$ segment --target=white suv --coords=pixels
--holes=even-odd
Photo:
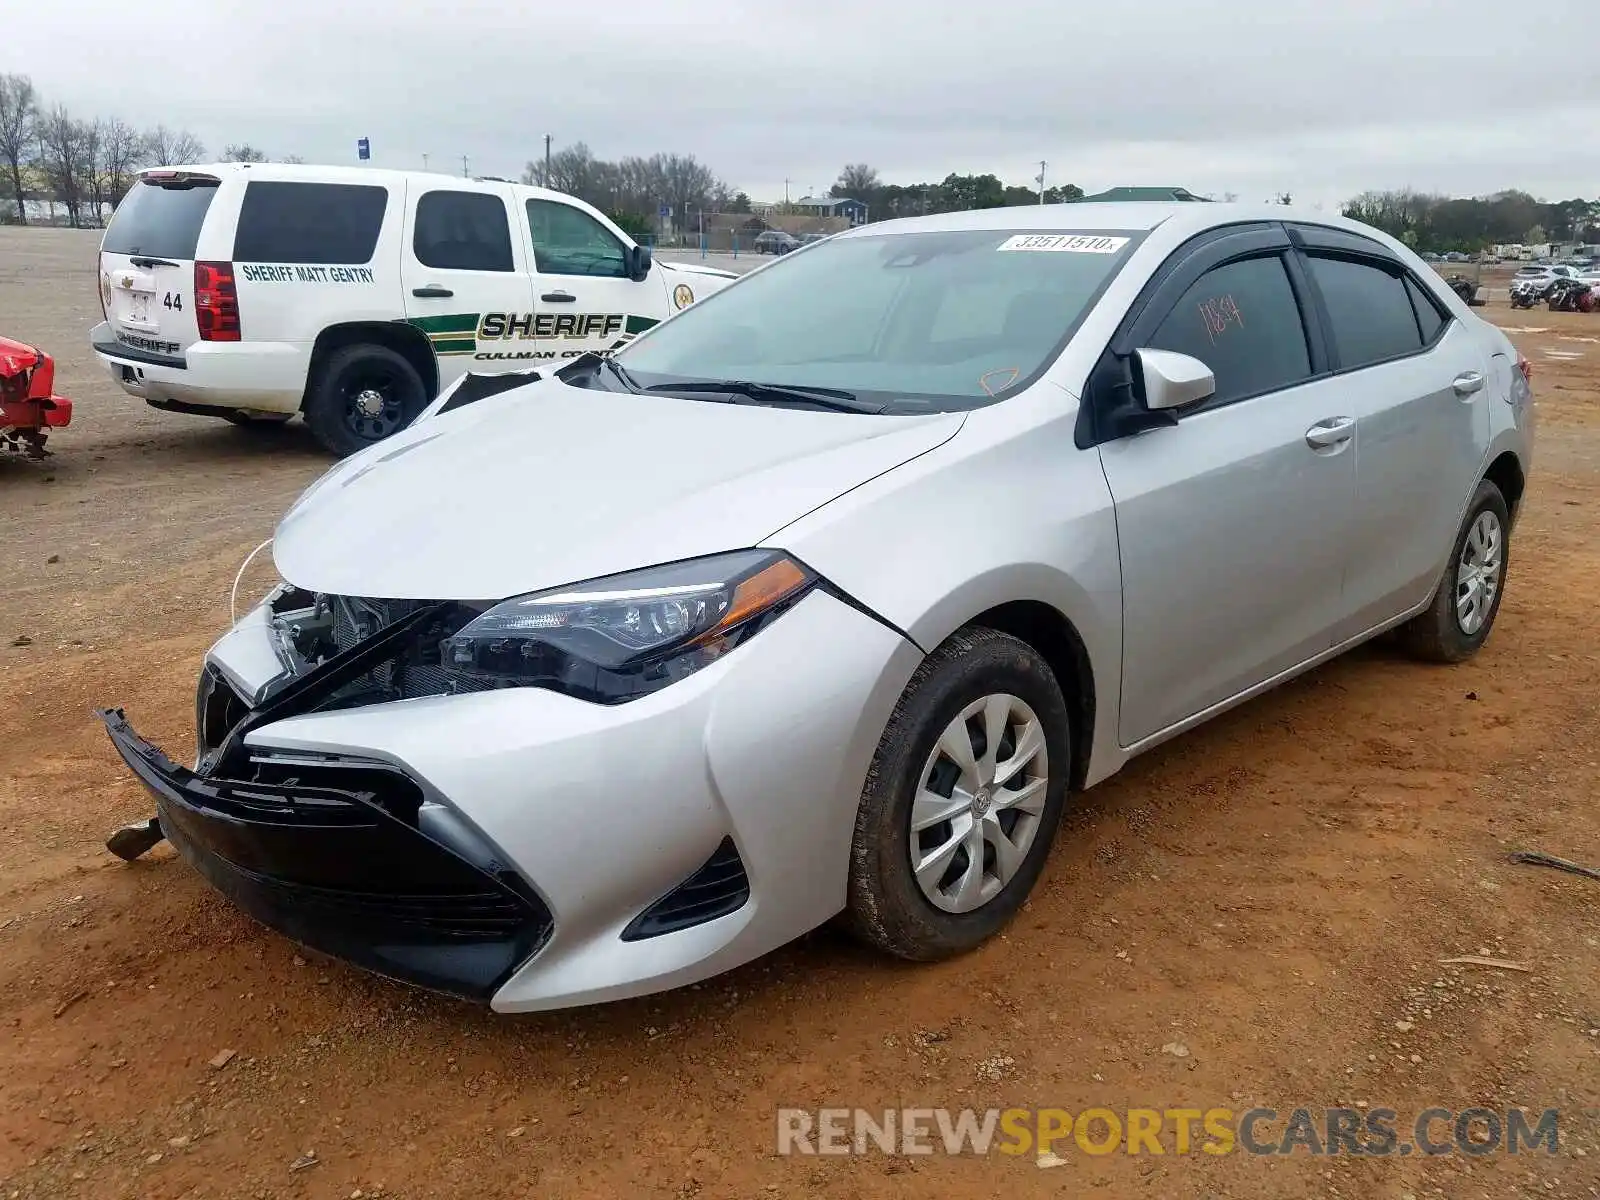
[[[736,277],[702,266],[660,264],[595,208],[564,194],[512,183],[373,169],[229,163],[146,170],[118,208],[103,237],[98,269],[104,321],[91,334],[92,347],[123,390],[159,408],[222,417],[239,424],[279,423],[302,411],[319,441],[334,454],[347,455],[404,427],[439,391],[467,373],[512,370],[613,348]]]

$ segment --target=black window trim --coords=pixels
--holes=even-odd
[[[1300,260],[1331,362],[1330,375],[1347,375],[1430,353],[1447,335],[1458,315],[1440,302],[1437,293],[1407,265],[1379,242],[1353,232],[1306,224],[1291,224],[1285,228],[1296,249],[1295,258]],[[1309,262],[1313,256],[1327,257],[1373,267],[1402,280],[1409,279],[1442,317],[1443,321],[1433,337],[1425,341],[1415,350],[1406,351],[1351,367],[1344,366],[1338,359],[1338,347],[1333,335],[1331,318]],[[1421,341],[1420,323],[1417,333]]]
[[[516,251],[516,238],[513,233],[510,215],[506,212],[505,199],[499,193],[449,186],[437,186],[420,192],[408,212],[410,252],[412,259],[427,270],[454,271],[496,276],[518,274]],[[417,248],[418,223],[417,218],[423,203],[431,197],[438,194],[461,195],[493,199],[499,204],[505,223],[509,264],[504,269],[492,268],[436,266],[422,259]]]
[[[1198,279],[1213,269],[1249,259],[1277,258],[1285,269],[1306,339],[1310,374],[1289,384],[1220,401],[1208,400],[1184,409],[1181,418],[1226,408],[1327,377],[1331,372],[1324,324],[1312,313],[1310,285],[1283,224],[1257,221],[1220,226],[1197,235],[1176,248],[1144,285],[1091,372],[1075,430],[1075,444],[1083,450],[1145,430],[1179,423],[1180,413],[1149,411],[1135,394],[1131,364],[1133,352],[1149,338]]]

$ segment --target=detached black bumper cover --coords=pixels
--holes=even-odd
[[[477,1001],[487,1001],[511,973],[542,946],[553,928],[548,908],[512,876],[483,869],[420,832],[414,824],[418,789],[404,775],[373,764],[298,767],[275,778],[249,781],[201,776],[175,763],[132,729],[120,709],[99,713],[121,757],[156,798],[162,831],[187,862],[249,915],[298,942],[390,978]]]

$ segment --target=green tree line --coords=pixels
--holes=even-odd
[[[1474,198],[1460,198],[1403,190],[1365,192],[1347,202],[1341,210],[1345,216],[1377,227],[1423,252],[1478,251],[1497,244],[1541,244],[1549,242],[1600,243],[1600,200],[1573,199],[1557,202],[1541,201],[1523,191],[1509,190]]]
[[[903,185],[883,184],[876,169],[865,163],[853,163],[845,166],[831,189],[831,196],[857,199],[868,205],[870,218],[876,220],[935,213],[1040,203],[1038,188],[1024,185],[1006,185],[994,174],[950,174],[943,181]],[[1043,197],[1044,203],[1059,203],[1084,196],[1084,191],[1075,184],[1047,187]]]

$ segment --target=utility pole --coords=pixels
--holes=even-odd
[[[463,177],[468,177],[469,173],[468,168],[468,156],[464,154],[462,157],[463,169]]]
[[[547,133],[544,137],[545,147],[545,181],[547,187],[549,184],[551,160],[551,151],[552,135]]]
[[[784,181],[785,191],[784,207],[786,214],[790,206],[790,194],[789,190],[790,180],[786,177]]]
[[[422,155],[423,167],[425,173],[428,169],[429,154],[425,152]]]
[[[1037,179],[1039,186],[1039,204],[1044,205],[1046,169],[1047,164],[1045,160],[1040,160],[1040,169]]]

